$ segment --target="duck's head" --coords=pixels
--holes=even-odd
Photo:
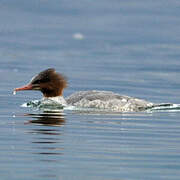
[[[55,69],[51,68],[46,70],[45,70],[41,72],[37,75],[33,77],[29,84],[26,85],[22,87],[14,89],[14,91],[32,90],[38,90],[42,92],[45,98],[46,97],[51,97],[62,96],[64,88],[68,87],[67,86],[67,81],[65,77],[63,75],[56,72]]]

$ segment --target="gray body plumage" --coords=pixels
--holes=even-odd
[[[66,98],[66,101],[68,105],[77,106],[75,107],[94,108],[103,109],[108,110],[122,112],[142,111],[148,108],[153,106],[154,104],[150,102],[140,99],[122,95],[117,94],[110,91],[101,91],[93,90],[91,91],[81,91],[73,93],[73,94]]]

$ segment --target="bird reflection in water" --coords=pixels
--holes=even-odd
[[[32,118],[32,120],[30,120],[24,124],[32,124],[30,123],[42,125],[53,126],[61,126],[65,124],[64,114],[60,113],[48,112],[43,112],[45,113],[35,114],[26,114],[23,116],[27,116]]]
[[[41,155],[38,159],[39,161],[52,162],[56,162],[58,161],[60,157],[59,155],[63,155],[64,150],[63,141],[63,128],[65,123],[64,114],[60,113],[48,112],[42,112],[44,113],[36,114],[26,114],[23,116],[27,116],[31,118],[32,119],[25,123],[26,125],[28,124],[33,125],[33,128],[32,128],[27,132],[32,135],[32,139],[31,141],[33,148],[33,152],[31,153]]]

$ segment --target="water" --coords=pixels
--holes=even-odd
[[[156,103],[180,103],[179,93],[180,41],[179,1],[162,0],[156,1],[106,1],[91,1],[35,0],[30,1],[14,0],[0,0],[0,31],[1,35],[0,48],[0,77],[1,81],[0,94],[0,169],[1,179],[9,179],[18,180],[25,179],[29,180],[60,179],[82,180],[87,179],[108,180],[155,179],[162,180],[167,179],[172,180],[179,179],[180,159],[179,153],[180,143],[180,115],[179,111],[170,111],[112,114],[87,113],[68,110],[57,113],[49,113],[21,107],[23,103],[42,98],[40,92],[22,92],[15,95],[12,94],[14,88],[25,84],[37,73],[52,66],[58,71],[63,73],[68,77],[69,86],[63,95],[67,96],[78,90],[109,90],[118,93],[140,98]]]

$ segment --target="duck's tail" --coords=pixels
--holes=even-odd
[[[155,104],[151,106],[146,109],[148,111],[180,111],[180,104],[166,103],[163,103],[159,104]]]

